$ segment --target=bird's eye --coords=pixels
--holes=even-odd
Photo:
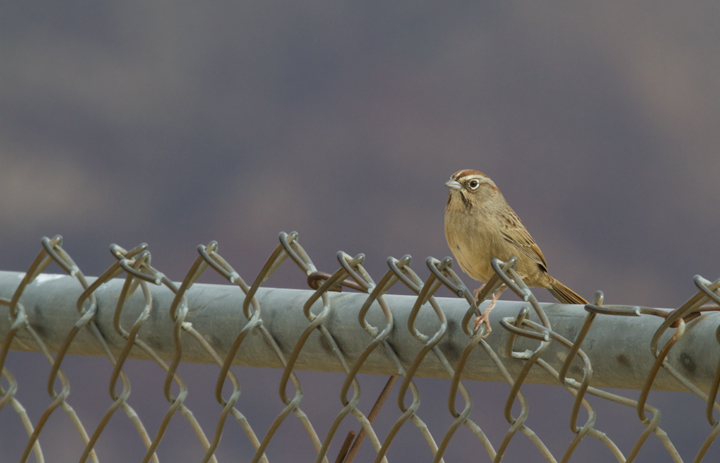
[[[474,179],[469,182],[468,181],[468,185],[471,190],[475,190],[479,187],[480,183],[477,179]]]

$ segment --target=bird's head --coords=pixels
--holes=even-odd
[[[488,198],[494,195],[500,194],[499,190],[491,179],[484,174],[478,171],[469,169],[465,169],[459,171],[452,175],[450,179],[444,184],[450,189],[448,200],[447,207],[465,208],[469,209],[480,205]]]

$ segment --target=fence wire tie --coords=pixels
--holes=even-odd
[[[281,231],[279,238],[282,246],[285,252],[283,259],[288,256],[301,268],[306,275],[308,275],[317,270],[310,258],[298,241],[298,233],[294,231],[289,234]],[[277,262],[276,267],[279,266],[281,262]]]

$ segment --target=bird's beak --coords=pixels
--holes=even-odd
[[[459,190],[462,188],[461,184],[457,181],[453,179],[451,179],[445,183],[445,186],[451,189],[454,189]]]

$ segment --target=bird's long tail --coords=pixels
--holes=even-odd
[[[563,303],[570,304],[585,304],[589,303],[585,299],[563,284],[557,280],[550,276],[550,284],[548,289],[553,296],[559,301]]]

